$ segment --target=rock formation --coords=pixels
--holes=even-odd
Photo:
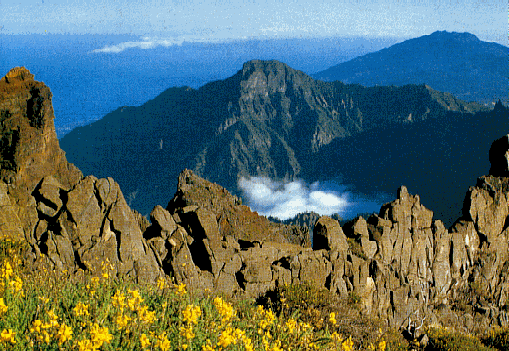
[[[79,170],[67,161],[64,153],[59,147],[53,123],[54,116],[49,88],[42,83],[36,81],[29,71],[22,67],[12,69],[0,82],[0,228],[1,234],[18,240],[23,238],[31,244],[32,251],[26,258],[28,264],[35,264],[47,258],[51,266],[74,273],[80,270],[99,272],[103,261],[110,260],[115,274],[131,276],[141,281],[153,281],[162,271],[142,236],[142,228],[136,214],[127,205],[117,183],[110,179],[84,178]]]
[[[54,129],[54,117],[50,89],[42,83],[34,80],[34,76],[24,68],[17,67],[8,72],[0,81],[0,181],[8,186],[2,185],[4,193],[11,194],[17,205],[9,210],[14,216],[14,223],[18,220],[26,232],[34,226],[37,219],[35,204],[29,196],[31,192],[43,177],[52,175],[67,189],[82,177],[81,172],[75,167],[67,162],[64,153],[60,148]]]
[[[418,195],[411,195],[404,185],[398,189],[397,198],[366,219],[359,217],[341,227],[338,221],[326,216],[319,218],[314,229],[314,240],[310,248],[309,232],[302,228],[273,223],[253,212],[222,187],[207,181],[186,170],[181,173],[177,192],[166,208],[157,205],[151,213],[150,222],[129,208],[117,183],[110,178],[83,177],[75,167],[67,162],[58,144],[52,122],[51,95],[47,87],[35,81],[26,69],[16,68],[0,81],[0,138],[2,145],[0,163],[0,234],[28,241],[31,249],[25,258],[26,264],[48,263],[56,270],[66,270],[72,274],[86,271],[97,275],[105,261],[111,263],[114,275],[131,277],[140,282],[153,282],[158,276],[169,275],[198,293],[207,289],[234,296],[256,297],[280,285],[308,282],[342,296],[358,295],[364,312],[384,318],[394,327],[411,328],[415,321],[455,324],[467,328],[509,324],[509,182],[508,171],[509,145],[507,136],[494,142],[490,151],[491,171],[469,189],[464,201],[463,216],[448,230],[440,220],[433,220],[433,212],[422,205]]]

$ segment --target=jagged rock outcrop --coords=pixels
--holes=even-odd
[[[223,229],[220,224],[226,202],[231,213],[241,206],[239,200],[188,171],[181,174],[179,190],[167,209],[157,207],[152,214],[152,231],[150,245],[159,248],[166,272],[197,289],[210,288],[229,294],[254,297],[281,284],[296,283],[307,281],[345,297],[352,293],[360,297],[364,311],[387,319],[391,326],[406,328],[415,326],[415,321],[431,323],[449,323],[466,328],[507,325],[509,317],[504,306],[509,306],[508,256],[509,178],[489,176],[480,178],[476,186],[470,188],[465,200],[464,215],[448,230],[440,220],[433,220],[433,212],[421,204],[419,196],[410,194],[404,185],[398,190],[397,199],[383,206],[378,214],[373,214],[366,220],[360,217],[342,226],[330,217],[321,217],[315,225],[313,248],[254,239]],[[221,205],[211,193],[224,194],[226,200]]]
[[[178,190],[166,209],[156,205],[151,215],[152,226],[144,234],[155,251],[166,273],[187,284],[196,290],[209,289],[231,294],[245,294],[249,296],[256,296],[275,286],[276,283],[289,283],[293,282],[291,272],[283,267],[288,267],[289,263],[284,260],[289,254],[302,251],[311,251],[309,233],[305,228],[272,223],[265,218],[251,211],[247,206],[243,206],[239,198],[232,195],[222,187],[197,176],[192,171],[184,170],[179,177]]]
[[[107,260],[113,266],[112,273],[135,278],[139,281],[152,281],[162,273],[155,256],[143,238],[141,225],[138,215],[129,208],[118,185],[111,179],[84,178],[79,170],[67,161],[64,153],[59,147],[53,123],[54,116],[49,88],[42,83],[34,80],[33,76],[26,68],[13,68],[0,82],[0,234],[18,240],[23,238],[29,242],[32,250],[26,257],[26,263],[36,266],[43,261],[55,269],[66,270],[72,274],[81,270],[97,273],[101,271],[101,264]]]
[[[240,198],[232,195],[224,188],[199,177],[189,170],[185,170],[180,174],[177,192],[168,205],[168,210],[172,213],[180,214],[180,220],[187,225],[189,231],[193,232],[193,224],[198,223],[203,226],[210,226],[217,227],[218,235],[222,237],[231,236],[237,240],[250,241],[268,241],[297,244],[305,247],[310,245],[310,236],[306,229],[300,227],[273,223],[249,209],[249,207],[242,205]]]
[[[30,197],[30,193],[43,177],[52,175],[67,189],[82,177],[81,172],[66,160],[64,152],[60,149],[53,122],[54,118],[50,89],[42,83],[34,80],[33,74],[23,67],[16,67],[8,72],[0,81],[0,181],[9,185],[5,189],[17,203],[16,213],[26,233],[34,225],[37,217],[33,202]]]

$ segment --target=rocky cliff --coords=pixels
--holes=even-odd
[[[67,161],[64,152],[60,149],[53,124],[54,117],[49,88],[42,83],[36,81],[29,71],[22,67],[12,69],[0,82],[0,138],[1,142],[0,173],[0,229],[2,236],[27,240],[33,250],[26,255],[27,264],[37,264],[47,260],[49,265],[55,268],[75,273],[80,270],[99,272],[102,262],[108,259],[113,265],[116,273],[150,281],[162,273],[151,250],[142,237],[143,219],[128,207],[117,183],[110,179],[84,178],[79,170]]]
[[[440,220],[433,220],[433,212],[421,204],[419,196],[410,194],[404,186],[399,188],[397,198],[366,219],[360,217],[342,226],[330,217],[321,217],[316,224],[311,248],[308,232],[302,228],[275,224],[251,211],[222,187],[204,180],[188,170],[181,173],[177,191],[166,208],[157,205],[151,213],[150,222],[129,208],[117,183],[111,178],[82,177],[58,148],[52,126],[51,95],[45,94],[37,102],[46,109],[2,109],[2,139],[9,140],[9,135],[19,133],[16,139],[25,143],[9,142],[9,153],[2,153],[0,173],[11,175],[0,182],[0,234],[28,241],[30,248],[24,262],[37,268],[39,263],[75,274],[82,272],[99,274],[104,262],[110,263],[116,276],[128,276],[140,282],[152,282],[158,277],[168,275],[185,284],[196,294],[208,289],[235,296],[256,297],[280,285],[308,282],[342,296],[354,294],[359,297],[364,312],[386,318],[390,325],[412,331],[418,323],[455,325],[466,329],[509,324],[509,283],[508,279],[509,253],[509,135],[494,142],[489,155],[492,166],[489,175],[481,177],[465,196],[463,214],[448,231]],[[36,83],[26,69],[15,69],[1,83],[0,106],[11,106],[4,101],[17,101],[18,106],[27,106],[34,95],[29,93],[33,85],[48,89],[41,83]],[[19,214],[26,207],[32,221],[26,221]],[[20,163],[31,156],[40,163]],[[47,150],[52,144],[53,151],[40,155],[36,150]],[[36,133],[31,128],[44,128],[46,133]],[[11,86],[14,77],[19,77],[16,86]],[[29,178],[22,172],[32,168]],[[57,162],[55,168],[47,167],[51,162]],[[29,124],[34,119],[38,121],[35,127]],[[47,155],[59,155],[56,161]]]

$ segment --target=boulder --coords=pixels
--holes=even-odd
[[[198,208],[210,214],[209,221],[214,214],[217,224],[210,226],[218,228],[220,237],[231,236],[238,240],[253,241],[268,241],[297,244],[306,247],[310,246],[309,232],[306,228],[272,223],[268,219],[253,212],[246,206],[242,205],[241,200],[219,185],[211,183],[196,175],[191,170],[185,170],[179,175],[178,189],[173,199],[168,203],[167,210],[173,215],[177,214],[181,225],[189,229],[195,222],[193,215],[182,215],[186,212],[195,212]]]
[[[331,218],[327,216],[322,216],[317,222],[314,229],[313,236],[313,250],[326,250],[346,252],[348,249],[348,244],[344,233],[338,221]]]

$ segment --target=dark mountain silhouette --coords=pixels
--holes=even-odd
[[[434,89],[452,93],[458,98],[468,101],[475,101],[484,103],[497,101],[499,99],[507,103],[508,99],[507,90],[509,83],[508,48],[500,44],[480,41],[474,34],[438,31],[432,34],[404,41],[385,49],[350,60],[313,75],[314,78],[329,81],[339,80],[345,83],[357,83],[365,86],[384,85],[426,84]]]
[[[473,115],[452,113],[447,119],[430,119],[409,124],[392,125],[388,127],[372,129],[352,137],[337,139],[321,149],[305,168],[319,179],[328,180],[334,177],[347,184],[352,184],[359,193],[390,192],[403,184],[412,192],[419,195],[423,204],[435,212],[435,218],[442,219],[446,225],[451,225],[454,220],[460,217],[465,194],[469,187],[476,182],[477,175],[489,172],[490,163],[484,155],[488,154],[491,141],[498,135],[509,132],[509,110],[499,102],[492,111],[478,113]]]
[[[171,196],[179,172],[185,168],[193,169],[197,173],[234,191],[240,176],[265,176],[281,180],[299,177],[313,180],[317,176],[310,171],[320,150],[334,140],[356,135],[363,132],[423,120],[458,118],[484,109],[482,106],[457,100],[453,95],[437,92],[424,85],[411,85],[400,87],[378,87],[366,88],[359,85],[346,85],[340,82],[326,82],[318,81],[277,61],[255,61],[245,63],[243,69],[230,78],[210,83],[197,90],[189,88],[172,88],[140,107],[123,107],[107,115],[103,119],[88,126],[75,129],[59,141],[70,161],[74,163],[86,174],[93,174],[100,177],[112,176],[118,181],[132,206],[146,215],[156,204],[165,204]],[[459,115],[451,116],[451,111],[457,111]]]

